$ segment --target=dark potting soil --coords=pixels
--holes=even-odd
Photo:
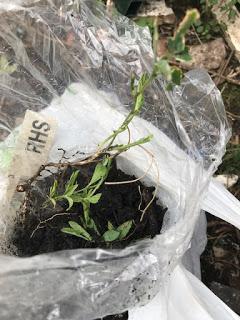
[[[128,320],[128,312],[126,312],[121,314],[115,315],[113,315],[107,316],[101,319],[96,319],[99,320]]]
[[[147,206],[152,199],[155,188],[145,186],[139,181],[127,184],[103,185],[99,191],[103,195],[98,203],[91,206],[91,216],[94,220],[101,234],[108,230],[107,226],[109,220],[115,228],[128,220],[133,220],[133,226],[126,238],[120,242],[118,241],[111,243],[111,247],[93,234],[94,242],[89,242],[83,239],[63,233],[61,229],[68,226],[68,221],[72,220],[81,224],[80,218],[83,213],[82,204],[75,204],[67,213],[68,204],[64,202],[58,204],[55,209],[51,205],[44,207],[45,202],[50,188],[53,184],[54,179],[58,179],[59,183],[58,191],[61,195],[65,185],[74,170],[79,169],[80,171],[77,181],[80,189],[84,187],[90,182],[96,163],[91,165],[75,168],[70,167],[60,174],[56,175],[51,175],[43,179],[36,182],[27,193],[23,204],[18,214],[12,238],[12,242],[16,249],[16,254],[21,257],[27,257],[39,254],[52,252],[60,250],[83,248],[123,248],[137,240],[147,238],[152,238],[161,232],[164,215],[167,209],[157,204],[155,198],[145,213],[143,220],[141,222],[142,210]],[[115,162],[110,171],[107,182],[116,182],[129,181],[136,178],[128,175],[117,169]],[[107,317],[103,320],[123,319],[122,320],[128,319],[128,313]],[[51,218],[39,228],[38,227],[40,221],[44,221]],[[65,215],[58,215],[53,218],[54,214],[65,213]]]
[[[59,186],[58,190],[60,195],[73,171],[80,168],[75,168],[69,167],[58,178],[52,175],[42,180],[40,180],[27,192],[25,200],[19,213],[15,225],[12,241],[17,249],[17,255],[21,257],[27,257],[39,254],[68,249],[85,248],[109,248],[109,246],[95,235],[91,235],[96,239],[93,243],[80,238],[63,233],[61,229],[68,226],[68,221],[72,220],[81,224],[80,219],[83,213],[82,204],[75,204],[68,213],[67,209],[69,205],[65,202],[58,204],[55,209],[50,203],[46,208],[44,204],[49,194],[49,190],[52,185],[55,178],[59,179]],[[140,221],[143,209],[147,206],[153,197],[154,187],[146,187],[140,181],[126,184],[104,185],[97,191],[103,194],[98,203],[91,206],[91,215],[99,229],[100,235],[108,230],[108,220],[116,227],[129,220],[133,220],[133,225],[127,237],[120,242],[116,241],[111,244],[111,249],[123,248],[136,240],[147,238],[151,238],[160,233],[166,209],[156,203],[156,198],[146,211],[142,223]],[[80,189],[88,184],[90,180],[96,165],[96,164],[81,167],[77,181]],[[136,178],[128,175],[117,169],[114,162],[110,171],[108,178],[108,182],[116,182],[129,181]],[[44,221],[52,217],[52,219],[41,225],[41,228],[36,229],[40,221]],[[55,214],[60,214],[64,213],[53,218]]]

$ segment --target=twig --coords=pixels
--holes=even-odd
[[[221,71],[220,70],[220,75],[219,75],[217,80],[216,81],[216,85],[218,86],[221,79],[221,76],[223,76],[227,67],[229,64],[232,57],[234,53],[234,50],[232,50],[228,58]]]
[[[234,121],[234,118],[239,119],[240,119],[240,115],[237,115],[232,113],[228,111],[226,113],[232,118],[233,118]]]
[[[224,76],[218,73],[212,71],[208,71],[210,75],[215,76],[217,76],[229,82],[230,83],[235,84],[239,86],[240,86],[240,82],[239,80],[235,80],[228,77],[229,76]]]
[[[100,149],[98,149],[96,153],[89,157],[84,160],[71,162],[57,162],[59,163],[50,162],[44,165],[40,166],[39,170],[36,173],[36,174],[29,179],[28,179],[26,183],[22,185],[18,185],[16,189],[18,193],[19,192],[24,192],[29,189],[29,188],[36,179],[40,176],[43,171],[50,171],[46,168],[52,167],[60,169],[64,169],[70,166],[82,166],[91,163],[95,162],[97,158],[104,154],[104,151]]]
[[[194,25],[192,27],[195,35],[198,40],[200,44],[200,45],[204,45],[203,44],[199,36],[198,37],[198,33],[197,33],[195,28]]]
[[[238,270],[240,270],[240,267],[233,263],[229,261],[218,259],[216,259],[215,262],[218,263],[226,264],[230,265],[234,267]]]
[[[237,71],[233,73],[231,73],[227,76],[230,78],[234,78],[240,74],[240,70]],[[233,70],[232,69],[232,71],[233,71]]]

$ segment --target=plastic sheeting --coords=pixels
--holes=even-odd
[[[154,156],[154,165],[143,180],[146,185],[158,185],[157,170],[160,174],[158,197],[169,209],[165,217],[162,233],[152,240],[144,240],[124,250],[78,250],[58,252],[24,259],[5,254],[0,256],[0,314],[2,320],[23,319],[91,320],[109,314],[119,313],[136,306],[145,304],[160,291],[164,295],[170,274],[190,245],[193,232],[200,213],[200,207],[211,177],[221,160],[230,133],[220,93],[206,72],[198,70],[188,73],[182,83],[171,92],[167,91],[163,79],[158,79],[147,92],[144,109],[140,117],[135,118],[130,127],[132,140],[151,134],[155,137],[146,147]],[[1,199],[4,203],[6,195],[7,170],[25,112],[29,109],[55,118],[58,125],[54,144],[49,155],[49,161],[59,161],[58,147],[63,148],[71,155],[77,150],[94,150],[101,141],[121,123],[131,106],[130,77],[132,73],[139,76],[144,71],[150,71],[153,61],[149,30],[140,28],[126,18],[115,14],[110,16],[102,5],[94,1],[10,1],[0,0],[0,52],[15,69],[12,73],[0,72],[0,94],[2,98],[2,142],[0,147]],[[148,169],[150,159],[138,148],[134,148],[118,158],[118,166],[125,171],[140,177]],[[3,246],[7,247],[8,233],[8,224],[5,211],[1,219]],[[127,136],[123,134],[118,139],[119,143],[126,142]],[[8,211],[16,210],[12,204]]]

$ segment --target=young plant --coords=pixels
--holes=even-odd
[[[176,67],[171,66],[172,61],[187,61],[192,60],[187,47],[185,44],[185,37],[187,33],[191,27],[200,17],[199,13],[196,9],[192,9],[187,11],[185,16],[183,20],[180,24],[174,36],[168,39],[168,44],[166,53],[158,59],[158,71],[169,83],[167,88],[170,89],[175,85],[179,85],[183,76],[182,70]],[[148,26],[152,35],[153,41],[153,47],[155,55],[157,55],[157,50],[159,38],[158,23],[158,19],[151,17],[147,18],[139,18],[136,22],[141,26]]]
[[[209,40],[213,38],[218,34],[221,32],[221,27],[215,18],[211,18],[213,19],[209,19],[206,21],[202,20],[198,20],[195,24],[194,23],[195,29],[201,39],[205,40]]]
[[[99,158],[104,157],[96,166],[92,177],[88,185],[80,190],[77,181],[79,170],[74,171],[66,185],[63,194],[58,194],[58,181],[55,180],[48,196],[48,201],[55,207],[58,201],[67,201],[68,205],[67,212],[77,203],[81,203],[83,208],[83,217],[80,217],[81,225],[74,221],[69,221],[69,226],[62,229],[61,231],[68,234],[85,239],[87,241],[93,241],[92,232],[100,237],[106,242],[112,242],[118,240],[123,240],[129,233],[134,221],[127,221],[116,228],[109,222],[107,231],[101,236],[97,226],[91,215],[91,205],[97,204],[101,197],[101,193],[96,193],[107,179],[111,167],[112,159],[131,148],[148,142],[152,139],[152,135],[140,139],[134,142],[130,142],[126,144],[114,144],[118,135],[128,130],[129,125],[135,116],[139,115],[144,104],[144,94],[146,90],[161,73],[168,79],[179,85],[182,75],[180,69],[170,67],[166,58],[174,58],[180,60],[185,60],[189,58],[189,54],[185,45],[185,35],[187,31],[192,24],[199,16],[197,10],[193,10],[188,12],[185,18],[179,27],[174,37],[169,39],[169,49],[168,56],[161,59],[155,63],[151,74],[144,73],[137,82],[134,76],[131,80],[131,91],[133,99],[133,107],[120,126],[108,137],[99,145],[99,150],[97,154]]]
[[[68,202],[68,206],[67,211],[68,211],[72,208],[75,203],[81,203],[83,208],[83,213],[82,226],[76,223],[69,222],[70,227],[61,229],[63,232],[84,238],[86,240],[91,241],[91,235],[85,230],[87,229],[94,230],[97,235],[100,235],[96,225],[94,221],[90,215],[90,205],[98,203],[101,197],[101,193],[97,193],[97,192],[107,178],[109,171],[111,167],[112,160],[109,156],[105,156],[101,162],[99,162],[95,168],[93,175],[88,185],[82,189],[79,189],[79,184],[78,186],[77,180],[79,173],[79,169],[73,172],[65,187],[65,192],[60,196],[57,191],[58,185],[57,179],[55,180],[53,185],[50,189],[50,192],[48,198],[48,202],[52,203],[55,208],[57,202],[66,200]]]
[[[187,11],[185,16],[174,35],[175,36],[168,38],[167,51],[160,59],[158,63],[158,72],[164,76],[169,83],[167,88],[171,90],[174,85],[179,85],[183,77],[183,71],[179,68],[170,66],[171,61],[190,61],[191,59],[188,48],[185,43],[185,37],[190,28],[200,17],[199,13],[196,9],[192,9]]]
[[[131,220],[129,220],[120,225],[119,227],[115,228],[114,227],[110,221],[108,223],[108,230],[104,233],[102,237],[105,242],[113,242],[117,240],[120,241],[124,239],[129,233],[132,227],[133,223],[133,221]]]
[[[100,144],[99,148],[102,152],[98,152],[99,157],[103,158],[96,166],[90,181],[87,186],[80,190],[77,181],[79,173],[79,169],[73,172],[65,186],[64,192],[61,194],[58,193],[58,181],[55,180],[50,190],[47,202],[45,204],[51,203],[55,207],[58,202],[62,201],[66,201],[68,204],[67,212],[77,203],[81,203],[83,208],[83,217],[80,217],[81,225],[73,221],[69,221],[69,226],[62,229],[62,232],[82,238],[88,241],[92,241],[91,233],[94,232],[97,236],[101,236],[97,226],[91,215],[91,205],[97,204],[101,197],[101,193],[97,193],[99,189],[107,179],[111,166],[113,158],[122,153],[135,146],[143,144],[148,142],[152,139],[152,135],[140,139],[134,142],[126,144],[114,144],[115,140],[119,134],[127,130],[130,123],[135,116],[139,114],[144,103],[144,93],[146,89],[158,75],[158,64],[155,65],[151,74],[144,73],[136,84],[136,79],[132,77],[131,86],[131,90],[134,102],[132,109],[118,129],[116,130]],[[107,242],[111,242],[117,240],[121,240],[126,237],[132,226],[132,221],[127,221],[117,228],[110,228],[102,235],[102,239]]]

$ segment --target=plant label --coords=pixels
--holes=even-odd
[[[13,158],[8,174],[8,179],[9,183],[7,192],[8,194],[8,200],[12,200],[11,199],[21,178],[25,180],[30,178],[36,174],[40,166],[46,163],[48,158],[49,153],[53,143],[57,127],[56,121],[52,118],[47,117],[41,114],[28,110],[27,111],[24,120],[21,127],[20,132],[17,139],[16,146]]]

